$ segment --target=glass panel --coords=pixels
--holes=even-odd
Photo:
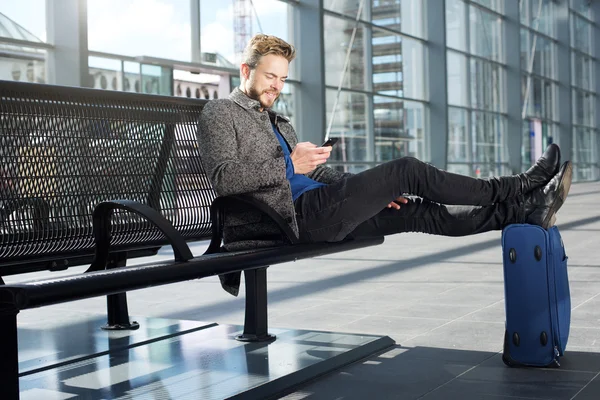
[[[521,171],[525,171],[532,165],[530,162],[531,158],[530,135],[530,121],[523,119],[522,122],[522,133],[521,158],[522,165],[521,167]]]
[[[372,161],[367,159],[367,153],[366,110],[367,99],[366,95],[342,91],[339,95],[339,99],[335,116],[330,134],[330,137],[339,137],[340,141],[334,146],[330,160],[335,161],[349,162]],[[327,90],[326,95],[327,123],[329,123],[335,101],[336,94],[336,90]]]
[[[468,125],[468,113],[466,110],[449,107],[448,112],[449,133],[448,136],[448,162],[468,162],[469,160]]]
[[[529,71],[530,54],[531,50],[530,37],[533,35],[530,35],[529,30],[525,29],[521,29],[520,34],[520,60],[521,69],[525,71]]]
[[[341,14],[351,16],[354,20],[357,15],[360,3],[360,0],[324,0],[323,5],[324,9],[336,12]],[[365,0],[362,11],[359,18],[364,20],[366,15],[365,8],[369,6],[369,3]]]
[[[506,126],[505,117],[498,114],[485,113],[479,112],[472,112],[471,136],[472,142],[473,161],[477,162],[480,166],[480,173],[481,177],[485,177],[499,175],[505,168],[508,163],[508,155],[506,147]]]
[[[543,105],[542,114],[544,118],[552,120],[557,120],[559,115],[556,115],[554,108],[554,101],[556,90],[556,86],[552,83],[546,80],[542,81],[543,93]]]
[[[1,11],[0,18],[0,36],[5,37],[35,42],[46,42],[47,38],[46,29],[46,0],[27,0],[9,1],[2,1],[0,7]]]
[[[18,81],[40,83],[46,83],[46,79],[45,74],[46,70],[45,55],[45,51],[39,51],[32,49],[27,49],[30,56],[28,58],[26,53],[21,52],[9,57],[7,56],[0,57],[0,80]],[[4,46],[0,46],[0,49],[4,49]]]
[[[533,67],[533,73],[550,78],[554,77],[554,53],[555,44],[549,40],[539,35],[531,35],[537,37],[535,44],[535,53]],[[534,46],[532,42],[530,46]],[[531,53],[531,47],[529,51]]]
[[[449,51],[447,53],[447,68],[448,104],[453,105],[468,106],[468,92],[467,92],[469,85],[467,79],[467,57],[461,54]]]
[[[580,53],[572,52],[572,75],[573,85],[577,86],[584,89],[590,90],[594,91],[591,79],[592,74],[591,74],[593,62],[588,56],[581,55]]]
[[[282,90],[278,99],[272,108],[275,111],[290,118],[292,126],[296,126],[296,120],[294,111],[295,109],[294,101],[296,92],[296,85],[290,82],[286,82]]]
[[[395,44],[376,44],[380,38],[389,37],[389,33],[377,29],[373,29],[373,91],[393,96],[414,98],[419,99],[425,99],[424,76],[423,71],[425,70],[424,61],[424,48],[421,42],[397,35],[393,35]]]
[[[226,97],[229,93],[230,86],[225,84],[220,75],[201,73],[193,73],[186,71],[178,70],[174,70],[173,73],[174,95],[178,97],[197,98],[205,98],[216,99],[220,97]]]
[[[470,59],[471,103],[472,107],[492,111],[503,111],[502,92],[502,88],[504,68],[495,64],[477,59]]]
[[[594,118],[595,96],[589,93],[575,90],[573,92],[573,120],[575,124],[583,125],[588,126],[594,126],[593,122]]]
[[[553,0],[521,0],[520,7],[521,23],[537,31],[545,34],[554,37],[555,33],[554,25],[556,20],[554,4]],[[540,7],[540,2],[541,4],[541,10]]]
[[[574,157],[574,179],[578,181],[595,180],[599,178],[600,171],[598,167],[598,134],[595,130],[588,128],[574,127],[573,133]]]
[[[375,160],[379,162],[384,161],[388,161],[399,157],[410,156],[424,159],[425,153],[424,106],[420,103],[407,101],[378,96],[374,96]]]
[[[587,21],[580,17],[573,14],[571,14],[571,45],[577,49],[591,55],[591,24]]]
[[[496,11],[497,12],[502,12],[503,8],[503,1],[505,0],[471,0],[475,3],[478,3],[488,8]],[[511,1],[513,0],[508,0]]]
[[[590,0],[572,0],[570,1],[571,5],[571,8],[575,11],[585,16],[589,19],[592,19],[592,10],[590,6]]]
[[[122,66],[120,60],[96,57],[89,56],[88,61],[90,78],[90,82],[89,86],[95,88],[99,89],[122,90],[123,86],[122,76]]]
[[[594,150],[594,144],[592,140],[593,132],[591,129],[587,128],[576,127],[574,128],[575,140],[575,162],[579,164],[580,163],[591,163],[595,161],[593,157]]]
[[[134,92],[138,93],[141,92],[141,84],[140,80],[141,78],[141,74],[140,63],[126,61],[123,63],[124,67],[124,74],[125,78],[123,82],[123,91],[130,92]]]
[[[543,111],[543,102],[542,98],[543,96],[542,81],[539,79],[531,77],[530,89],[532,93],[530,100],[532,102],[532,111],[531,115],[537,117],[542,117]]]
[[[341,78],[346,56],[352,33],[355,24],[353,22],[329,16],[324,16],[324,23],[327,28],[324,33],[325,59],[325,72],[326,84],[337,87]],[[363,26],[359,24],[350,55],[350,61],[343,82],[343,88],[364,89],[365,83],[365,52],[363,40]],[[378,46],[380,52],[384,48],[389,47],[397,51],[400,40],[400,36],[391,34],[385,36],[373,37],[373,47]]]
[[[191,40],[190,11],[189,3],[178,0],[165,0],[141,3],[137,0],[121,0],[117,5],[112,2],[88,0],[88,37],[90,50],[131,56],[147,56],[186,61],[191,61]]]
[[[158,94],[170,96],[173,95],[172,85],[173,87],[173,73],[171,68],[164,67],[153,65],[142,64],[141,68],[142,76],[142,87],[143,93]],[[201,95],[200,97],[204,99],[210,99],[210,93],[206,87],[202,87]]]
[[[553,0],[534,0],[532,3],[535,14],[532,15],[533,19],[532,20],[531,27],[536,30],[549,36],[554,36],[554,25],[555,21],[554,12],[554,4]],[[540,11],[539,22],[536,21],[537,14],[538,10]],[[541,10],[539,10],[539,2],[542,2]]]
[[[597,165],[591,164],[573,164],[573,182],[590,181],[598,180],[600,175],[600,171]]]
[[[555,124],[545,122],[539,119],[523,120],[523,130],[524,134],[522,146],[522,156],[523,170],[527,169],[536,162],[538,158],[542,155],[548,145],[555,142],[555,136],[556,128]]]
[[[371,12],[372,18],[372,22],[377,25],[385,27],[418,37],[424,37],[423,10],[423,4],[422,0],[371,0],[372,6]]]
[[[463,1],[459,0],[446,0],[446,40],[447,46],[456,49],[467,52],[466,37],[466,7]]]
[[[521,0],[519,1],[520,9],[520,20],[521,24],[528,26],[529,26],[530,14],[530,0]]]
[[[201,39],[201,59],[203,63],[212,64],[223,67],[237,69],[241,60],[241,56],[244,48],[253,35],[262,31],[264,27],[268,25],[268,34],[274,35],[290,42],[288,25],[289,5],[277,0],[245,1],[224,0],[216,1],[209,1],[201,0],[200,5]],[[185,5],[185,1],[178,0],[181,8],[189,9],[189,5]],[[191,47],[190,38],[192,34],[188,34],[186,46]],[[293,76],[293,69],[290,69],[290,76]]]
[[[470,50],[472,54],[498,61],[502,61],[501,42],[502,19],[493,14],[485,11],[479,7],[470,6]]]
[[[522,75],[521,79],[522,93],[522,102],[527,103],[526,112],[526,116],[533,116],[532,88],[532,80],[531,82],[532,76]],[[527,89],[527,85],[529,82],[529,89]],[[520,108],[523,109],[523,103]]]
[[[527,105],[526,116],[542,118],[552,120],[557,120],[558,116],[555,110],[555,102],[557,87],[553,82],[531,76],[529,79],[529,91]],[[528,76],[522,76],[522,97],[525,102],[525,93]]]

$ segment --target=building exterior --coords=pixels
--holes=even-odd
[[[292,117],[301,139],[319,143],[327,136],[340,138],[329,164],[342,170],[356,172],[400,156],[414,156],[447,170],[479,177],[521,172],[529,166],[550,142],[560,143],[564,157],[574,160],[576,180],[596,180],[600,178],[599,103],[597,99],[600,44],[598,37],[600,5],[593,0],[268,0],[211,2],[207,0],[155,0],[156,13],[136,9],[134,0],[124,0],[121,5],[134,33],[111,39],[111,32],[97,29],[104,4],[88,0],[66,0],[59,2],[28,0],[0,13],[0,78],[209,99],[225,97],[238,82],[239,40],[261,31],[278,35],[296,45],[299,51],[276,109]],[[39,26],[40,19],[46,21],[46,37],[41,39],[29,32]],[[30,3],[40,4],[33,13],[18,12]],[[66,6],[79,12],[65,12]]]

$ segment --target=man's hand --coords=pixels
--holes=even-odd
[[[387,205],[387,208],[394,208],[397,210],[398,210],[402,207],[398,203],[406,204],[408,203],[408,199],[405,198],[401,196],[399,197]]]
[[[314,170],[317,166],[326,162],[330,155],[332,148],[331,146],[323,147],[317,147],[316,145],[309,142],[302,142],[297,144],[291,154],[291,157],[294,168],[294,172],[298,174],[305,174]]]

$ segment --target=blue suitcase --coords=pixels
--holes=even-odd
[[[546,230],[537,225],[523,224],[513,224],[504,228],[502,235],[502,244],[504,272],[506,325],[503,354],[504,364],[511,366],[559,367],[559,358],[564,354],[569,334],[571,313],[571,306],[567,267],[567,257],[559,230],[556,226]]]

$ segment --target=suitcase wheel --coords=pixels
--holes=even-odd
[[[508,340],[509,335],[507,331],[505,329],[504,340],[504,345],[503,349],[502,360],[504,364],[510,367],[518,365],[512,360],[510,356],[510,352]]]
[[[543,331],[540,336],[540,344],[541,342],[542,346],[546,346],[548,342],[548,337],[546,333],[546,332]]]
[[[512,247],[509,251],[509,260],[513,263],[517,262],[516,261],[516,250],[513,248]]]
[[[520,338],[517,332],[514,332],[512,338],[513,344],[518,347],[520,344]]]
[[[539,261],[541,260],[542,256],[542,248],[541,250],[540,246],[536,246],[534,250],[534,255],[536,260]]]

